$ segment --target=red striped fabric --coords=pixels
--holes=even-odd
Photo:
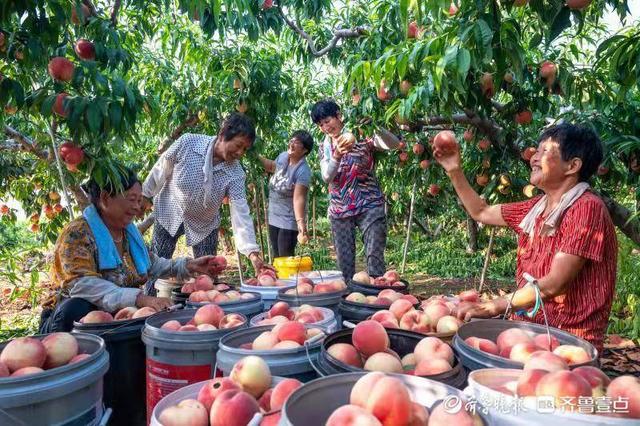
[[[551,326],[565,330],[590,342],[601,352],[614,294],[616,277],[617,241],[614,226],[605,205],[599,197],[590,192],[585,192],[565,213],[554,235],[550,236],[540,236],[539,231],[543,221],[541,217],[537,219],[535,236],[531,239],[518,226],[522,220],[540,197],[522,202],[503,205],[501,210],[505,222],[518,233],[517,271],[516,280],[519,288],[527,283],[521,275],[526,272],[537,278],[541,278],[549,273],[553,257],[560,251],[587,259],[586,263],[569,287],[567,292],[545,303],[548,319]],[[544,320],[541,310],[531,321],[544,325]],[[523,320],[522,317],[512,316],[512,319]]]

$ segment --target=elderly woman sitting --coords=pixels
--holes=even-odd
[[[171,304],[170,299],[148,296],[139,287],[157,278],[174,277],[185,279],[193,273],[214,273],[219,272],[211,262],[213,256],[206,256],[196,259],[180,258],[173,260],[159,258],[147,250],[142,237],[132,221],[141,211],[143,198],[140,181],[132,171],[124,169],[118,186],[109,182],[101,187],[93,177],[85,187],[90,196],[92,204],[84,210],[82,216],[67,224],[56,242],[51,277],[56,291],[44,304],[40,327],[40,333],[46,333],[71,330],[74,322],[93,310],[114,312],[125,307],[150,307],[158,311],[168,308]]]

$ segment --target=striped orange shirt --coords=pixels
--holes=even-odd
[[[522,273],[527,272],[536,278],[542,278],[549,273],[552,261],[556,253],[561,252],[581,257],[587,260],[582,269],[569,285],[566,293],[544,303],[550,325],[565,330],[590,342],[601,352],[614,294],[616,277],[617,241],[614,225],[602,200],[592,192],[585,192],[563,215],[554,235],[540,237],[539,232],[543,222],[542,216],[537,218],[534,236],[532,239],[519,228],[519,224],[540,197],[536,197],[527,201],[502,205],[501,211],[505,221],[518,235],[517,268],[516,280],[519,288],[527,284]],[[545,324],[541,309],[530,321],[540,324]],[[530,319],[512,315],[512,319],[521,320]]]

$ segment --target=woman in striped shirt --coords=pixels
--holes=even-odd
[[[560,124],[544,131],[539,140],[537,151],[530,161],[531,171],[529,182],[545,193],[528,201],[498,205],[488,205],[472,188],[462,172],[459,149],[450,154],[437,150],[433,154],[446,171],[466,209],[474,219],[487,225],[508,226],[518,235],[517,270],[516,278],[518,289],[512,297],[512,312],[532,308],[535,304],[536,294],[532,287],[525,287],[524,273],[528,273],[537,279],[550,326],[562,329],[590,341],[600,352],[608,320],[615,288],[616,272],[617,242],[613,223],[602,200],[590,190],[588,181],[596,171],[603,158],[603,147],[597,135],[589,128],[568,124]],[[458,314],[461,319],[494,317],[505,312],[511,294],[470,308],[462,309]],[[545,324],[541,310],[530,320],[536,323]],[[511,319],[523,319],[515,314]]]

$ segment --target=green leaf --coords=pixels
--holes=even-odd
[[[467,49],[463,48],[458,51],[457,58],[458,74],[464,79],[470,68],[471,58],[470,52]]]
[[[556,16],[550,28],[546,41],[547,46],[549,46],[553,40],[554,40],[567,28],[571,26],[570,18],[571,14],[568,7],[563,7]]]
[[[90,131],[94,133],[98,133],[102,124],[102,116],[100,108],[96,101],[89,104],[86,110],[86,117],[88,125]]]

